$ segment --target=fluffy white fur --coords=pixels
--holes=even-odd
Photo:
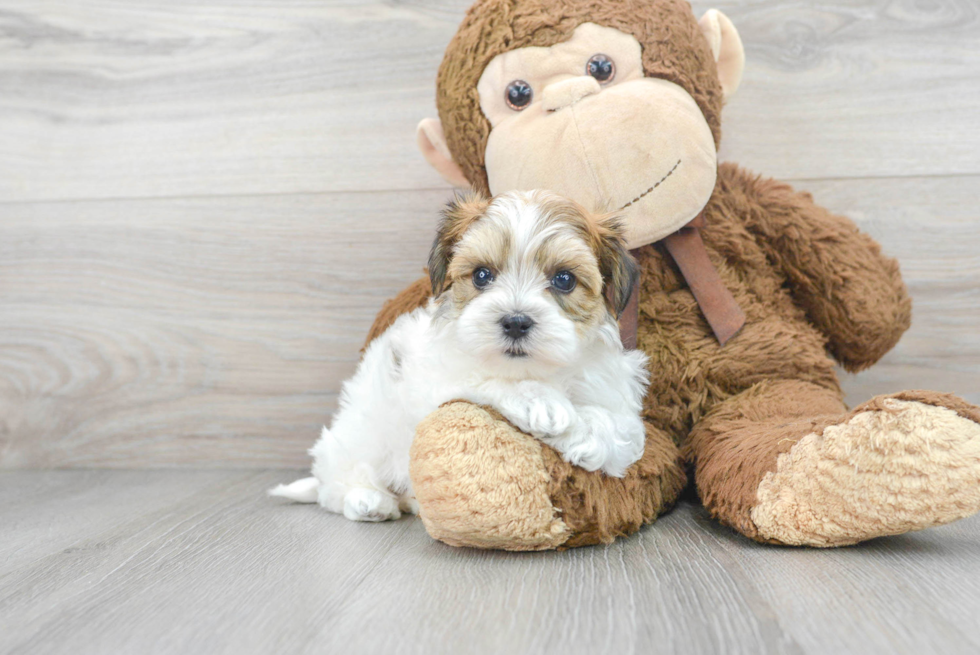
[[[495,408],[517,427],[556,448],[570,463],[618,477],[642,455],[646,434],[639,414],[647,380],[646,358],[640,351],[623,351],[616,321],[607,313],[585,330],[555,302],[548,275],[534,264],[533,254],[543,242],[570,233],[561,223],[543,228],[542,201],[551,197],[540,193],[514,193],[496,198],[478,222],[492,221],[510,240],[507,259],[491,285],[459,308],[444,298],[436,298],[425,307],[400,317],[385,333],[370,344],[353,377],[344,383],[337,414],[310,452],[314,460],[311,477],[272,489],[269,494],[303,502],[315,502],[352,520],[377,521],[398,518],[402,512],[417,511],[408,472],[409,450],[418,423],[445,402],[459,398]],[[531,317],[536,324],[521,345],[521,358],[508,353],[515,345],[501,330],[501,317],[518,312]],[[584,240],[579,257],[594,256]]]

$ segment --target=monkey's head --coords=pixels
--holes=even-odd
[[[721,104],[739,85],[745,59],[740,38],[728,18],[712,9],[697,22],[685,0],[592,0],[479,0],[472,6],[448,48],[437,78],[437,104],[441,120],[424,119],[418,129],[418,142],[424,156],[450,183],[494,195],[513,190],[548,189],[596,210],[620,211],[626,221],[628,245],[632,248],[664,238],[695,218],[708,201],[716,184]]]

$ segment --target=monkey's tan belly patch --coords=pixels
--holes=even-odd
[[[970,515],[980,510],[980,426],[948,409],[911,401],[886,400],[887,411],[860,412],[844,424],[827,427],[822,434],[810,434],[778,459],[776,470],[767,474],[760,484],[757,504],[750,513],[762,537],[791,545],[827,547],[851,544],[874,537],[897,534],[944,524]]]

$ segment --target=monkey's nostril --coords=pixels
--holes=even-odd
[[[534,321],[526,315],[522,314],[516,314],[503,317],[500,322],[506,336],[514,340],[518,340],[525,337],[534,325]]]

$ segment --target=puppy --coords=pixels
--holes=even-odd
[[[337,415],[310,452],[314,460],[311,477],[272,489],[269,494],[303,502],[315,502],[352,520],[381,521],[417,510],[409,476],[409,450],[418,423],[445,402],[460,399],[495,408],[514,425],[553,447],[574,465],[619,477],[642,455],[646,433],[639,413],[647,382],[646,358],[640,351],[623,351],[616,318],[625,306],[639,272],[625,248],[621,226],[614,216],[593,216],[575,203],[545,192],[502,194],[491,202],[477,197],[458,199],[447,207],[428,261],[434,299],[427,305],[401,317],[368,347],[353,377],[343,384]]]

